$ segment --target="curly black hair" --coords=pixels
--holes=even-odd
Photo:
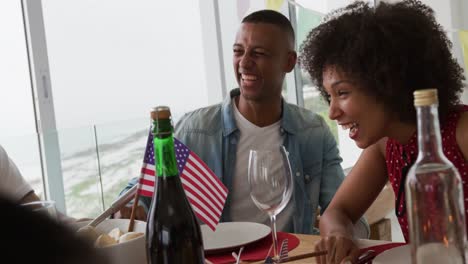
[[[365,2],[356,2],[335,11],[326,16],[321,24],[312,30],[300,48],[301,54],[298,62],[310,74],[312,81],[318,88],[324,98],[329,100],[322,83],[324,67],[332,66],[341,71],[358,83],[365,93],[374,97],[383,104],[386,109],[394,113],[404,122],[412,123],[417,119],[413,102],[413,91],[418,89],[433,88],[438,89],[439,105],[439,114],[442,121],[448,112],[459,104],[459,96],[463,88],[463,71],[452,55],[450,50],[452,46],[443,29],[436,21],[434,17],[434,11],[429,7],[416,0],[409,0],[392,4],[382,2],[375,7],[371,7]]]

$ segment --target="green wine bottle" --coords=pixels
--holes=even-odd
[[[204,252],[200,227],[196,217],[186,196],[179,176],[174,147],[173,129],[170,110],[168,107],[162,106],[153,108],[151,114],[153,125],[152,131],[154,139],[154,152],[157,176],[155,187],[155,192],[153,196],[148,218],[147,227],[147,237],[146,242],[148,263],[155,264],[176,264],[180,263],[189,264],[193,263],[200,264],[204,264]]]

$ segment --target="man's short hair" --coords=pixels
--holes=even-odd
[[[261,10],[252,13],[243,18],[242,23],[263,23],[275,25],[289,35],[293,44],[295,43],[295,37],[294,30],[290,21],[287,17],[280,13],[272,10]]]

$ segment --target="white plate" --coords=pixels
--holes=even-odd
[[[404,245],[387,250],[380,254],[373,260],[372,264],[410,264],[411,260],[410,245]],[[426,253],[430,252],[430,256],[426,255],[428,259],[422,261],[422,263],[461,263],[461,260],[452,259],[452,262],[450,262],[449,258],[456,256],[456,251],[448,252],[446,248],[439,243],[434,243],[430,244],[427,244],[421,248]],[[427,260],[430,259],[430,261]]]
[[[411,262],[410,251],[410,246],[408,245],[403,245],[405,246],[400,246],[387,250],[380,254],[376,256],[374,260],[371,262],[374,264],[388,264],[392,263],[397,264],[410,264]]]
[[[217,253],[225,251],[251,243],[259,240],[267,236],[271,233],[271,228],[263,224],[248,222],[227,222],[223,223],[219,223],[214,233],[207,225],[201,225],[201,230],[203,239],[205,253]]]

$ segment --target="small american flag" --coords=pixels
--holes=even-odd
[[[185,193],[197,217],[206,224],[214,231],[219,221],[228,193],[227,189],[208,166],[193,152],[186,146],[178,140],[174,138],[175,150],[179,173]],[[153,195],[155,183],[155,166],[153,140],[151,132],[148,138],[141,174],[139,181],[139,194],[150,197]]]

